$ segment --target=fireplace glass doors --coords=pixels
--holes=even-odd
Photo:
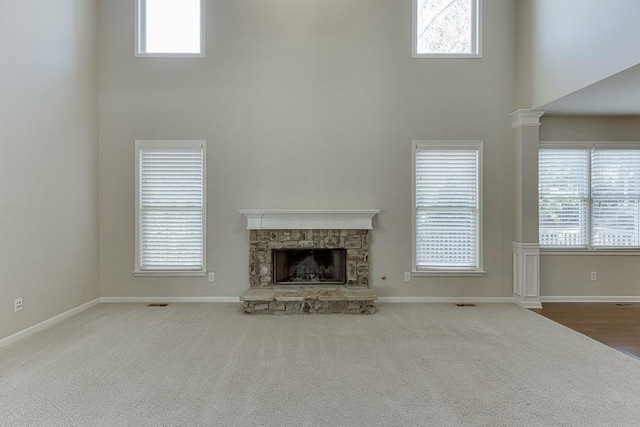
[[[273,269],[273,283],[277,285],[302,285],[323,284],[327,285],[346,284],[346,249],[282,249],[272,251]]]

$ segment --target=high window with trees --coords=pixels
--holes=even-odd
[[[413,21],[412,36],[413,57],[418,58],[438,57],[451,58],[466,58],[481,57],[481,26],[482,0],[413,0]]]

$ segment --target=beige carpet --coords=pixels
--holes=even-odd
[[[172,425],[305,426],[426,426],[640,426],[640,362],[515,305],[493,305],[459,308],[451,304],[380,304],[377,315],[249,316],[241,314],[239,304],[171,304],[167,307],[148,307],[142,304],[100,304],[49,329],[0,350],[0,426],[39,426],[54,425],[147,426]]]

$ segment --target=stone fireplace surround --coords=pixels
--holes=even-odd
[[[375,310],[374,303],[378,296],[369,288],[369,231],[372,227],[372,218],[380,211],[376,210],[244,210],[239,211],[247,217],[250,234],[250,258],[249,262],[250,288],[241,294],[240,299],[244,304],[244,312],[248,314],[343,313],[373,314]],[[347,285],[323,285],[317,284],[295,285],[272,285],[272,250],[277,249],[299,249],[328,249],[341,248],[346,249],[347,267]]]

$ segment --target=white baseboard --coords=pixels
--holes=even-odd
[[[195,302],[218,303],[233,303],[240,302],[239,297],[234,297],[100,297],[100,303],[191,303]]]
[[[233,303],[240,302],[239,297],[100,297],[100,303],[181,303],[197,302],[208,303]],[[379,297],[376,302],[391,303],[514,303],[513,297]]]
[[[516,298],[514,298],[514,303],[528,309],[541,309],[543,308],[540,300],[538,299],[533,301],[529,300],[523,300]]]
[[[83,311],[100,303],[100,297],[62,313],[16,333],[0,340],[0,347],[4,347],[30,335],[45,329],[67,318]]]
[[[379,297],[376,302],[387,303],[513,303],[514,299],[511,297]]]
[[[609,302],[613,303],[618,302],[640,302],[640,296],[541,296],[539,298],[541,302],[545,302],[549,303],[556,302],[583,302],[602,303]]]

